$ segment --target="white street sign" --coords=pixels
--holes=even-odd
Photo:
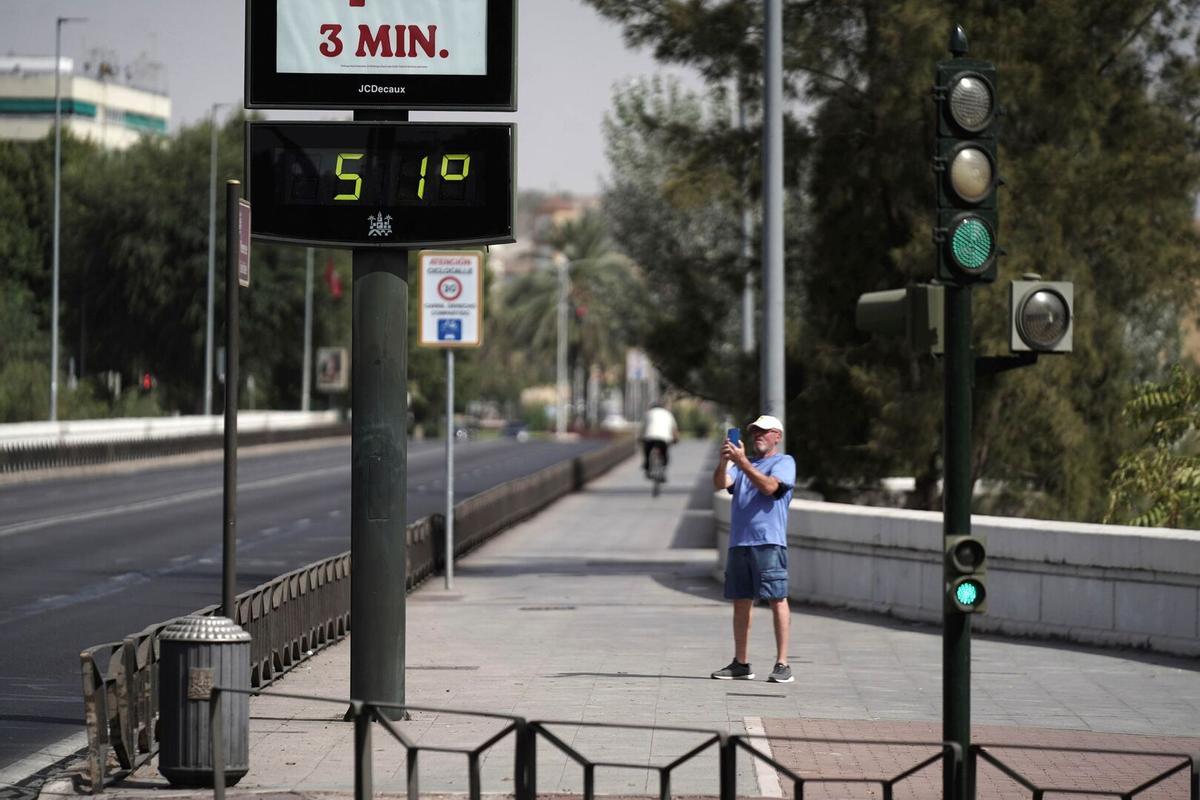
[[[483,262],[482,253],[478,251],[421,251],[420,256],[420,284],[421,318],[419,345],[427,347],[478,347],[482,344]]]

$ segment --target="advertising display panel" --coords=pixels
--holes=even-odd
[[[515,79],[516,0],[251,0],[247,0],[246,101],[247,108],[335,108],[450,109],[516,111]]]

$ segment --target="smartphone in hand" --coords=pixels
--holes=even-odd
[[[740,429],[736,428],[730,428],[727,432],[727,437],[730,442],[735,445],[740,444]]]

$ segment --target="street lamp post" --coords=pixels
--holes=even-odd
[[[308,412],[310,407],[312,357],[313,286],[314,254],[314,248],[308,247],[306,252],[305,305],[304,336],[302,374],[302,388],[301,411]]]
[[[212,103],[211,111],[210,182],[207,284],[206,327],[204,397],[204,415],[212,415],[213,378],[214,292],[215,248],[215,229],[218,132],[216,116],[218,108],[230,104],[226,103]]]
[[[60,87],[61,69],[61,30],[64,23],[80,21],[86,21],[86,18],[72,17],[57,17],[56,22],[55,69],[55,142],[53,192],[52,296],[51,323],[52,330],[49,421],[57,422],[58,378],[58,339],[61,199],[61,91]]]
[[[567,302],[569,287],[568,261],[560,252],[554,260],[557,268],[559,289],[557,313],[556,406],[556,433],[560,436],[566,435],[567,427],[567,419],[566,398],[568,389],[567,382]]]
[[[761,354],[762,364],[762,407],[764,412],[785,420],[785,383],[784,318],[783,164],[784,150],[783,132],[782,23],[782,0],[765,0],[764,47],[763,219],[763,280],[761,286],[764,320]],[[786,445],[781,439],[780,450]]]

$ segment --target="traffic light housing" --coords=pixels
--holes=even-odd
[[[1010,287],[1009,319],[1010,323],[1010,348],[1012,352],[1067,353],[1073,351],[1073,283],[1027,279],[1011,282]]]
[[[946,597],[947,610],[959,613],[981,613],[986,611],[987,594],[986,585],[986,545],[982,536],[951,535],[944,538],[944,554]]]
[[[917,284],[901,289],[860,294],[856,307],[856,326],[860,331],[891,336],[904,336],[913,352],[940,355],[944,352],[944,331],[943,288],[937,285]]]
[[[937,146],[933,168],[937,177],[937,219],[934,236],[937,247],[937,278],[959,284],[996,281],[999,249],[997,188],[1000,184],[997,159],[997,71],[992,63],[959,57],[940,62],[937,66],[934,93],[937,110]]]

